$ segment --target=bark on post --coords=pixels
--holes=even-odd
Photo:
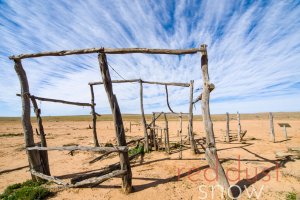
[[[230,141],[229,133],[230,131],[229,125],[230,117],[229,119],[229,114],[230,113],[226,112],[226,142],[229,143]]]
[[[271,112],[269,112],[270,126],[270,134],[274,143],[275,143],[275,136],[274,127],[273,120],[273,116]]]
[[[36,115],[39,132],[40,139],[41,143],[41,147],[47,147],[47,144],[46,139],[42,122],[42,119],[40,115],[41,111],[38,107],[37,103],[34,97],[31,96],[30,98],[33,106],[34,108],[35,115]],[[38,153],[40,154],[41,164],[43,168],[44,174],[49,176],[51,175],[50,172],[48,157],[48,152],[46,151],[39,151]]]
[[[239,143],[240,142],[242,138],[241,137],[241,127],[240,120],[240,116],[239,112],[237,112],[237,116],[238,126],[238,130],[237,135]]]
[[[179,131],[180,141],[180,146],[179,159],[182,159],[182,148],[183,144],[182,137],[182,114],[181,112],[179,117],[180,121],[180,127]]]
[[[21,88],[22,111],[22,123],[24,134],[25,148],[31,147],[35,146],[30,116],[30,100],[28,95],[30,95],[28,82],[25,70],[24,70],[20,59],[14,59],[15,64],[14,67],[19,79]],[[41,164],[40,154],[36,151],[27,151],[29,166],[31,170],[34,170],[38,172],[45,173],[45,172]],[[33,174],[32,177],[33,181],[38,181],[41,179]]]
[[[100,68],[102,78],[104,85],[105,91],[106,91],[112,112],[113,119],[115,128],[115,131],[119,147],[120,146],[126,146],[125,132],[124,129],[123,122],[116,96],[113,94],[113,90],[112,86],[111,79],[105,54],[103,53],[98,55],[98,57]],[[132,192],[132,175],[130,163],[128,155],[128,152],[120,152],[119,157],[120,155],[120,160],[121,170],[126,170],[127,174],[122,177],[122,186],[124,193],[128,193]]]
[[[93,135],[94,145],[95,147],[99,147],[100,146],[98,141],[97,134],[96,126],[97,120],[97,116],[95,111],[95,107],[94,94],[93,85],[90,85],[91,99],[91,110],[92,114],[93,126]]]
[[[191,147],[192,152],[195,154],[197,153],[197,149],[196,144],[194,139],[193,128],[193,96],[194,82],[195,81],[191,80],[190,85],[190,97],[189,114],[189,136]]]
[[[170,153],[169,137],[169,133],[168,122],[166,114],[164,112],[165,126],[165,136],[166,146],[165,146],[167,154],[168,153]]]
[[[140,82],[140,100],[141,114],[143,127],[145,140],[144,150],[145,152],[149,152],[149,140],[147,130],[147,126],[144,112],[143,99],[143,85],[141,79]]]
[[[212,120],[211,120],[209,103],[210,93],[210,89],[211,85],[209,81],[208,67],[208,63],[207,52],[205,51],[206,52],[202,52],[201,62],[202,76],[203,84],[202,101],[201,109],[202,107],[202,112],[204,128],[204,132],[206,133],[206,145],[205,156],[211,169],[213,169],[218,177],[217,179],[220,185],[224,187],[225,191],[227,191],[230,186],[226,176],[223,168],[218,158],[217,151],[215,144],[215,140]],[[202,45],[202,48],[206,49],[206,45]]]
[[[157,152],[158,148],[157,139],[156,135],[155,122],[155,113],[153,113],[153,117],[152,122],[153,120],[152,126],[153,130],[152,128],[153,134],[152,133],[153,136],[153,140],[154,148]]]

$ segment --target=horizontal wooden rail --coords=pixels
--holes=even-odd
[[[59,179],[53,176],[46,175],[42,173],[38,172],[37,172],[34,170],[30,170],[31,174],[45,180],[53,182],[59,185],[63,185],[66,186],[69,184],[67,183],[66,183]]]
[[[77,150],[86,151],[90,151],[103,153],[112,152],[126,152],[128,151],[128,147],[127,146],[109,147],[96,147],[78,146],[71,146],[53,147],[43,147],[36,146],[32,147],[28,147],[27,150],[31,151],[32,150],[49,151],[57,150],[60,151],[73,151]]]
[[[141,82],[147,84],[165,85],[176,86],[185,87],[189,87],[190,85],[190,83],[186,83],[170,82],[158,82],[150,81],[146,81],[139,79],[132,79],[130,80],[113,80],[110,82],[115,83],[124,83],[137,82]],[[100,81],[99,81],[97,82],[90,82],[89,85],[100,85],[104,83]]]
[[[87,106],[91,107],[92,105],[93,104],[87,103],[74,102],[68,101],[55,99],[40,97],[35,96],[31,95],[28,95],[31,97],[38,100],[43,101],[58,103],[73,105],[82,106]],[[17,96],[21,96],[21,94],[16,94]]]
[[[14,55],[9,57],[9,59],[19,59],[30,58],[48,56],[63,56],[77,54],[85,54],[96,53],[117,54],[140,53],[151,54],[171,54],[175,55],[188,54],[193,54],[195,53],[204,51],[204,50],[201,46],[200,48],[182,49],[158,49],[138,48],[93,48],[81,49],[71,50],[53,51],[36,53],[28,54],[22,54],[14,56]]]
[[[185,115],[189,115],[189,113],[178,113],[174,112],[176,113],[168,112],[163,112],[161,113],[165,113],[167,115],[181,115],[179,114]],[[160,114],[161,112],[152,112],[155,114]]]

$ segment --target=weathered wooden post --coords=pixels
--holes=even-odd
[[[193,126],[193,92],[194,84],[194,80],[191,80],[190,85],[190,96],[189,113],[189,136],[191,147],[192,152],[195,154],[197,153],[197,149],[196,144],[194,139]]]
[[[272,138],[273,142],[274,144],[275,142],[275,136],[274,127],[273,120],[273,116],[271,112],[269,112],[270,127],[270,134]]]
[[[181,112],[179,117],[180,121],[180,127],[179,131],[180,141],[180,146],[179,159],[182,159],[182,148],[183,144],[182,137],[182,114]]]
[[[226,112],[226,142],[229,143],[230,142],[229,131],[230,133],[229,125],[230,117],[229,119],[229,114],[230,113]]]
[[[201,107],[202,109],[203,122],[204,126],[204,131],[206,134],[206,145],[205,156],[210,168],[214,170],[218,178],[217,179],[220,185],[222,185],[227,192],[230,187],[230,186],[226,176],[223,168],[218,158],[217,151],[215,144],[215,139],[214,135],[213,124],[211,120],[209,103],[210,93],[211,88],[215,86],[209,82],[208,65],[208,60],[207,56],[206,45],[202,45],[202,50],[203,48],[201,60],[202,78],[203,82],[202,103]],[[229,190],[230,194],[232,193]]]
[[[100,146],[98,141],[97,134],[96,126],[97,120],[97,116],[95,111],[95,107],[94,94],[93,85],[90,85],[91,99],[91,109],[93,124],[93,135],[94,145],[95,147],[99,147]]]
[[[239,143],[242,139],[241,136],[241,129],[240,116],[239,112],[237,112],[237,116],[238,126],[238,130],[237,135]]]
[[[111,109],[115,128],[115,131],[119,147],[120,146],[127,146],[126,143],[125,134],[122,117],[121,114],[117,100],[116,96],[113,94],[113,90],[112,86],[111,79],[107,63],[106,56],[103,52],[98,55],[99,64],[104,87],[107,94]],[[122,187],[124,192],[129,194],[132,190],[132,175],[130,163],[128,155],[128,152],[120,152],[119,156],[120,158],[120,162],[121,170],[126,170],[127,174],[122,177]]]
[[[154,149],[157,150],[158,150],[158,147],[156,135],[155,123],[156,117],[155,119],[155,114],[153,111],[152,122],[153,120],[152,127],[152,131],[153,139]]]
[[[166,146],[165,146],[167,154],[168,153],[170,153],[169,137],[169,133],[168,122],[167,117],[165,112],[164,114],[165,124],[165,140]]]
[[[141,114],[143,127],[145,140],[145,144],[144,146],[145,152],[149,152],[149,140],[147,130],[147,126],[144,112],[143,99],[143,87],[142,80],[140,80],[140,100]]]
[[[22,111],[22,123],[24,134],[25,148],[31,147],[35,146],[30,116],[30,102],[29,95],[30,95],[28,82],[25,70],[24,70],[20,59],[14,59],[15,64],[14,67],[19,79],[21,88]],[[28,151],[27,149],[27,152],[29,164],[30,169],[35,171],[38,172],[45,174],[47,173],[46,169],[50,167],[49,166],[45,166],[45,163],[43,163],[41,158],[41,154],[38,153],[38,151],[32,150]],[[39,181],[41,179],[31,174],[33,180],[35,181]]]
[[[30,96],[31,101],[34,108],[34,110],[37,120],[37,122],[39,130],[40,135],[39,133],[41,143],[41,147],[47,147],[47,144],[46,139],[42,122],[42,119],[40,115],[41,111],[38,107],[37,103],[34,97],[32,96]],[[40,153],[40,158],[42,163],[43,169],[44,174],[49,176],[51,175],[50,172],[48,157],[48,152],[46,151],[38,151],[39,155]]]
[[[286,129],[286,125],[283,125],[283,130],[285,137],[286,140],[288,140],[287,132]]]
[[[131,126],[131,120],[130,123],[129,128],[130,126],[129,130],[131,134],[132,131]]]

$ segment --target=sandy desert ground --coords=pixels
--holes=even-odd
[[[241,115],[242,130],[248,130],[243,143],[233,142],[229,144],[224,142],[224,133],[226,124],[224,115],[214,118],[214,129],[217,142],[218,154],[223,166],[228,173],[231,185],[245,186],[249,187],[241,193],[240,199],[248,199],[248,194],[255,188],[262,191],[259,199],[285,199],[287,192],[300,193],[300,160],[284,160],[284,166],[275,156],[275,152],[280,151],[285,152],[290,147],[300,147],[300,120],[299,113],[281,115],[274,113],[276,143],[271,142],[269,131],[269,121],[266,114],[256,115]],[[50,199],[144,199],[202,199],[207,193],[207,199],[221,199],[221,193],[217,188],[213,198],[211,188],[218,183],[214,180],[214,175],[204,159],[204,154],[201,148],[201,154],[193,155],[189,149],[184,149],[183,154],[183,159],[179,160],[179,154],[177,150],[173,150],[170,155],[163,152],[152,152],[145,155],[144,162],[140,163],[139,159],[132,163],[133,180],[134,192],[128,195],[123,194],[120,189],[121,179],[117,178],[109,180],[94,188],[84,188],[68,189],[59,191]],[[10,137],[0,136],[0,194],[10,184],[22,182],[30,178],[26,153],[24,149],[23,136]],[[88,128],[90,121],[69,119],[63,120],[57,120],[49,117],[44,123],[48,146],[58,146],[74,144],[89,146],[93,146],[92,130]],[[52,175],[66,180],[76,174],[88,171],[96,170],[118,161],[118,155],[110,158],[93,164],[88,164],[91,159],[96,158],[99,154],[87,152],[76,152],[72,155],[65,151],[50,151],[49,156],[50,166]],[[99,121],[97,125],[98,136],[101,144],[108,143],[115,143],[115,135],[111,120]],[[22,133],[22,128],[19,120],[11,119],[1,119],[0,124],[0,135],[12,133]],[[169,124],[171,141],[180,141],[177,132],[179,125],[178,120],[170,120]],[[196,120],[193,125],[196,138],[204,137],[202,120]],[[130,132],[126,131],[127,139],[143,136],[142,128],[137,126]],[[292,127],[287,129],[289,140],[285,141],[281,128],[276,124],[280,122],[288,122]],[[237,123],[235,115],[231,115],[230,128],[233,134],[237,132]],[[187,135],[187,121],[184,121],[183,135]],[[125,127],[129,128],[130,119],[124,118]],[[164,122],[159,120],[158,125],[164,126]],[[35,129],[37,125],[33,119],[33,128]],[[34,140],[39,141],[36,135]],[[238,175],[240,170],[240,178]]]

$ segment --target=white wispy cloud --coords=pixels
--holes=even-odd
[[[13,62],[7,59],[9,55],[34,52],[95,47],[137,47],[160,48],[185,48],[198,47],[204,43],[208,45],[209,67],[211,81],[217,87],[211,94],[211,109],[213,113],[236,112],[295,111],[300,111],[300,68],[299,64],[300,56],[300,4],[296,1],[256,1],[252,3],[245,1],[145,1],[102,1],[90,0],[71,2],[73,1],[9,1],[0,3],[0,31],[1,35],[0,52],[1,71],[0,76],[0,116],[9,116],[20,115],[20,99],[14,95],[20,91],[19,83],[13,67]],[[88,82],[101,80],[97,54],[59,57],[47,57],[23,60],[23,64],[29,80],[31,93],[37,96],[49,97],[74,101],[89,102],[90,96]],[[200,54],[181,56],[129,54],[127,55],[108,55],[108,60],[111,66],[126,79],[142,78],[146,80],[188,82],[195,79],[195,89],[202,88],[200,61]],[[136,113],[140,112],[139,101],[139,84],[114,84],[114,91],[117,95],[122,113]],[[165,94],[162,86],[145,85],[145,112],[167,110]],[[88,114],[90,109],[42,102],[42,115]],[[188,108],[189,88],[169,87],[170,103],[174,110],[186,112]],[[97,113],[110,113],[106,95],[102,86],[95,86]],[[113,79],[121,79],[114,71],[109,70]],[[196,114],[200,114],[200,106],[196,105]],[[199,95],[202,90],[197,90],[195,95]]]

